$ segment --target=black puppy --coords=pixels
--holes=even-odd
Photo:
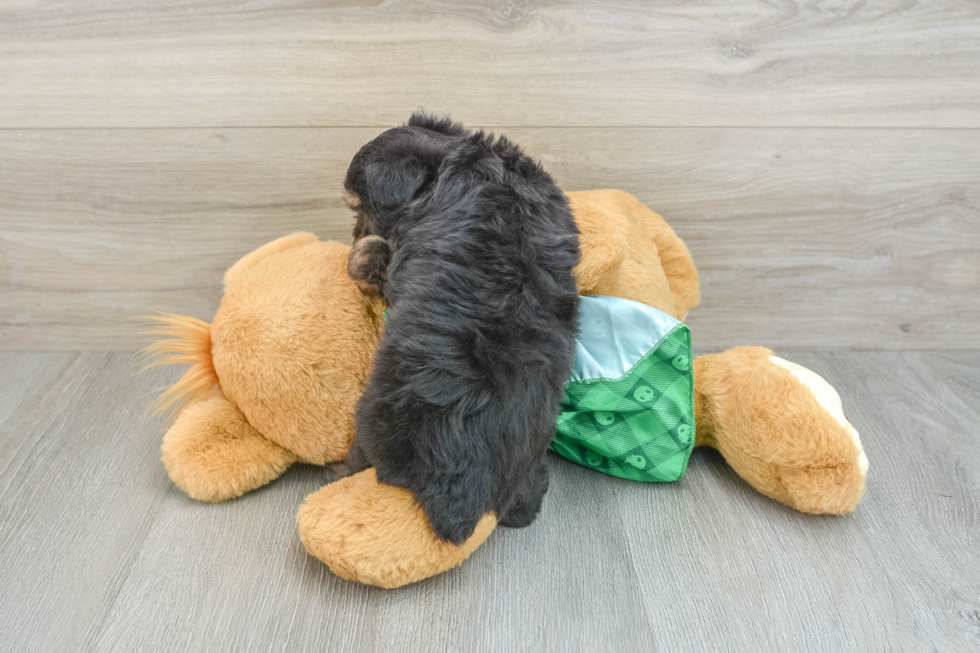
[[[439,537],[457,544],[466,541],[485,512],[494,511],[500,524],[516,527],[529,525],[537,515],[549,481],[545,453],[554,435],[557,415],[573,360],[579,299],[571,269],[578,263],[577,229],[564,194],[541,167],[506,138],[467,131],[460,125],[417,112],[405,126],[388,130],[360,149],[352,161],[344,184],[357,217],[348,272],[364,291],[378,293],[387,301],[389,318],[378,349],[367,388],[356,409],[357,433],[346,462],[350,474],[374,465],[379,481],[412,490]]]

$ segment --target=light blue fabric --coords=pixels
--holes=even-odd
[[[662,311],[634,301],[612,296],[593,295],[581,297],[579,336],[576,345],[575,361],[569,383],[599,379],[617,379],[622,377],[656,346],[658,342],[681,322]]]

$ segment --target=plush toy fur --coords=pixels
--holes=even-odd
[[[163,439],[163,460],[173,480],[192,497],[204,501],[220,501],[236,497],[277,477],[294,461],[321,465],[343,459],[354,436],[353,409],[365,386],[384,321],[382,301],[362,294],[346,274],[349,247],[335,242],[321,242],[312,234],[298,233],[273,241],[240,260],[225,274],[225,296],[211,324],[180,316],[162,315],[153,334],[168,337],[151,345],[146,353],[160,357],[157,363],[194,363],[189,372],[161,397],[160,408],[191,400]]]
[[[158,333],[170,337],[149,348],[165,362],[193,363],[190,371],[163,397],[163,403],[191,400],[164,438],[163,459],[173,481],[191,496],[208,502],[233,498],[273,480],[294,461],[322,464],[343,459],[353,436],[352,412],[366,381],[383,323],[381,300],[361,293],[346,273],[348,246],[320,241],[310,234],[294,234],[269,244],[240,260],[225,276],[225,298],[211,325],[179,316],[162,316]],[[699,358],[694,362],[696,445],[717,448],[737,473],[763,494],[805,512],[836,514],[853,511],[863,492],[868,463],[856,431],[845,419],[837,392],[818,375],[758,347],[741,347]],[[307,497],[297,517],[304,546],[342,577],[384,587],[396,587],[440,573],[462,562],[489,536],[497,522],[489,512],[469,539],[458,547],[438,539],[410,491],[379,483],[372,468],[330,484]],[[686,247],[661,217],[621,190],[568,193],[580,232],[581,262],[575,272],[581,293],[614,295],[646,303],[682,319],[699,300],[699,277]]]
[[[328,563],[333,572],[347,579],[384,587],[395,587],[429,577],[437,570],[448,569],[464,561],[490,534],[497,524],[494,513],[487,513],[478,523],[473,534],[461,545],[456,546],[437,537],[425,513],[409,490],[378,483],[374,467],[325,486],[308,497],[297,515],[302,541],[311,554]]]

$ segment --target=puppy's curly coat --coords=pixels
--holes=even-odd
[[[361,148],[352,161],[344,184],[357,217],[348,270],[364,291],[380,293],[389,306],[389,319],[377,352],[369,384],[356,409],[357,433],[346,462],[351,474],[373,465],[380,481],[412,490],[440,538],[458,544],[466,540],[484,514],[493,510],[501,524],[517,527],[529,525],[537,515],[549,480],[544,456],[554,433],[559,404],[573,361],[579,299],[571,269],[578,263],[578,234],[566,197],[539,165],[506,138],[469,131],[451,121],[416,112],[406,126],[388,130]]]

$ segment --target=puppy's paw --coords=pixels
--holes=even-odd
[[[391,255],[391,250],[388,242],[379,236],[371,235],[357,240],[352,247],[348,259],[348,274],[355,282],[363,294],[383,297],[387,269]]]

